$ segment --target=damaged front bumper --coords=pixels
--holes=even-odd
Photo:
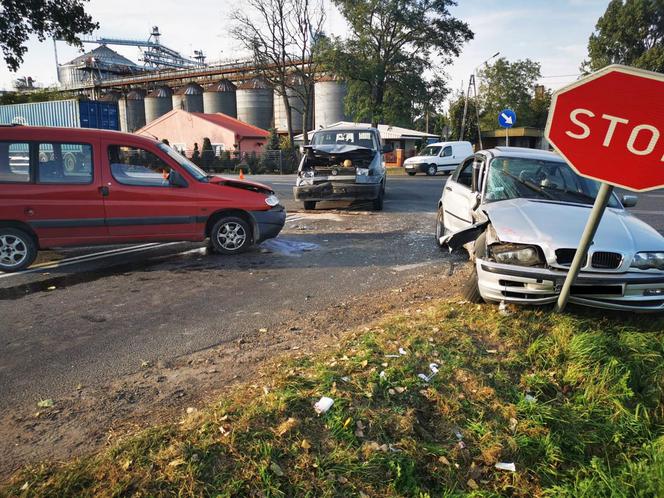
[[[277,236],[283,228],[285,223],[287,213],[285,209],[281,204],[268,210],[262,211],[251,211],[250,214],[252,216],[254,223],[254,231],[256,239],[253,243],[257,244],[266,240]]]
[[[581,272],[572,287],[569,301],[576,304],[598,308],[618,310],[659,312],[664,311],[664,274],[648,274],[633,272],[616,274]],[[556,302],[567,275],[566,271],[501,264],[477,258],[476,262],[479,290],[482,297],[488,301],[538,305]]]
[[[356,183],[348,183],[329,181],[315,183],[312,185],[302,185],[293,187],[293,192],[295,200],[301,201],[354,200],[371,200],[375,199],[379,196],[381,188],[381,183],[366,183],[362,184]]]

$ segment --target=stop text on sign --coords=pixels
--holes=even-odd
[[[565,131],[566,135],[574,139],[583,140],[589,138],[594,130],[599,133],[604,133],[602,145],[607,148],[611,146],[617,128],[622,125],[632,127],[625,144],[627,150],[636,156],[647,156],[655,152],[661,136],[660,130],[655,126],[645,123],[637,124],[633,126],[629,119],[608,114],[597,115],[589,109],[577,108],[570,112],[569,119],[576,129]],[[659,161],[664,162],[664,153]]]

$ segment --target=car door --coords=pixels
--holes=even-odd
[[[448,180],[445,185],[443,198],[444,222],[447,229],[453,232],[469,227],[473,223],[472,210],[476,202],[476,193],[472,191],[473,177],[473,165],[476,159],[472,156],[460,164],[454,173]]]
[[[3,140],[0,144],[0,162],[6,163],[8,174],[4,178],[13,185],[3,185],[3,198],[8,205],[6,214],[9,218],[24,221],[35,231],[42,247],[48,247],[100,243],[107,239],[108,233],[104,221],[104,210],[102,197],[99,188],[101,184],[100,169],[96,164],[99,151],[99,140],[87,139],[79,141],[74,137],[65,141],[46,137],[42,140]]]
[[[453,145],[448,145],[443,147],[439,155],[437,171],[449,171],[454,170],[457,164],[454,164],[453,153]]]
[[[120,139],[114,142],[103,140],[103,178],[105,194],[104,201],[106,220],[110,236],[117,240],[176,240],[198,239],[203,236],[197,233],[196,220],[200,210],[193,184],[194,180],[182,172],[170,158],[166,157],[156,148],[141,142],[134,143],[126,139]],[[188,186],[176,186],[171,184],[169,177],[172,171],[176,171],[186,179]]]

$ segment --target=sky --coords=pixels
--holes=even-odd
[[[464,45],[460,57],[444,69],[451,89],[457,90],[468,84],[469,76],[477,66],[497,52],[509,60],[529,58],[541,63],[543,76],[541,83],[550,88],[556,89],[575,80],[581,63],[587,55],[587,41],[599,17],[604,13],[609,0],[457,0],[458,5],[450,9],[454,16],[468,23],[475,34],[475,39]],[[162,34],[162,43],[190,57],[195,49],[203,49],[209,60],[234,59],[244,56],[238,44],[229,34],[230,14],[234,8],[242,8],[243,2],[231,0],[199,0],[187,2],[168,0],[91,0],[85,8],[101,26],[93,37],[147,39],[152,26],[158,26]],[[24,65],[16,73],[12,73],[0,61],[0,88],[10,89],[13,78],[20,76],[30,76],[43,85],[54,85],[57,81],[53,40],[41,43],[35,39],[30,39]],[[325,0],[327,13],[326,32],[343,37],[347,32],[346,22],[329,0]],[[58,41],[57,48],[59,63],[68,62],[80,53],[75,48]],[[139,55],[138,48],[110,47],[135,61]],[[85,45],[88,51],[96,45]]]

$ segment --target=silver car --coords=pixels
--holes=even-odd
[[[599,187],[599,183],[579,176],[557,154],[531,149],[498,147],[494,149],[481,151],[463,161],[445,185],[438,207],[436,239],[440,246],[452,249],[463,246],[469,251],[475,270],[466,290],[467,298],[474,301],[501,302],[524,304],[543,304],[556,302],[573,258]],[[633,216],[623,208],[636,205],[636,196],[624,195],[620,199],[614,194],[610,200],[584,265],[572,288],[570,302],[588,306],[621,310],[664,311],[664,237],[649,225]]]

